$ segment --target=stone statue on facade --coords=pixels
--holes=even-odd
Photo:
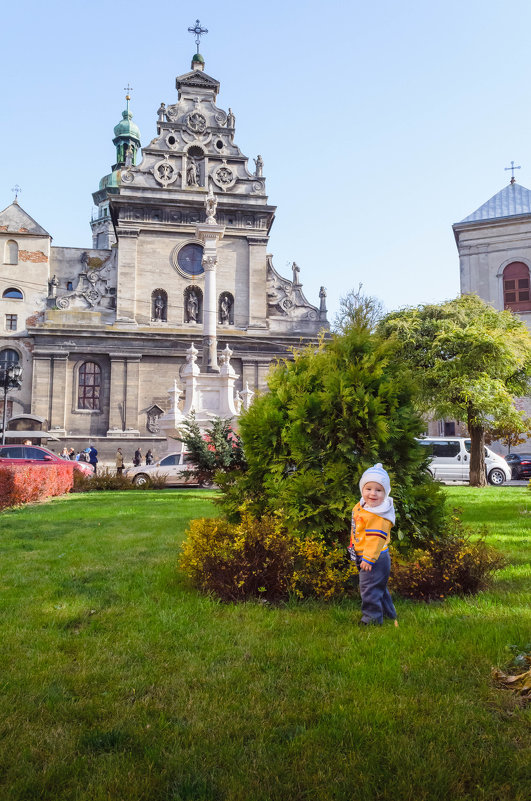
[[[191,157],[190,161],[188,165],[186,174],[188,186],[195,186],[199,185],[199,167],[194,157]]]
[[[159,108],[157,113],[158,115],[158,121],[163,123],[166,119],[166,110],[165,103],[161,101],[161,104]]]
[[[132,166],[134,153],[133,147],[130,143],[125,146],[124,154],[125,166],[128,167]]]
[[[225,294],[221,296],[220,305],[220,320],[221,324],[226,325],[230,324],[231,301],[230,297]]]
[[[49,280],[48,285],[49,288],[48,293],[48,297],[52,298],[56,298],[57,289],[59,282],[55,274],[54,274],[52,278]]]
[[[188,295],[186,307],[187,309],[188,322],[197,322],[198,313],[199,309],[199,304],[197,296],[194,290],[191,290]]]
[[[259,153],[256,159],[254,159],[255,167],[255,177],[262,177],[263,175],[263,160],[260,154]]]
[[[325,312],[327,311],[326,306],[326,300],[327,294],[324,286],[321,286],[320,289],[319,293],[320,303],[320,312]]]
[[[212,185],[210,185],[209,192],[205,199],[206,216],[206,220],[207,224],[215,225],[216,221],[215,217],[217,206],[217,200],[214,194],[212,189]]]
[[[293,277],[293,286],[300,285],[299,276],[300,272],[300,268],[298,266],[294,261],[292,265]]]
[[[155,298],[154,302],[153,319],[158,321],[162,321],[166,319],[165,310],[165,304],[163,296],[159,293]]]
[[[235,116],[232,111],[230,107],[229,106],[227,117],[227,123],[226,121],[227,128],[232,129],[236,128],[235,127]]]

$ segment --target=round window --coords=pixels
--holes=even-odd
[[[204,271],[202,264],[203,250],[202,246],[195,244],[187,244],[178,251],[177,258],[178,266],[186,275],[195,276],[202,274]]]

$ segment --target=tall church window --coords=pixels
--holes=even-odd
[[[7,299],[18,299],[22,300],[23,296],[22,291],[17,288],[11,287],[4,290],[2,294],[2,298]]]
[[[529,270],[526,264],[519,262],[513,262],[506,266],[503,272],[503,282],[504,308],[514,311],[526,311],[531,310],[530,277]]]
[[[4,260],[4,264],[10,264],[14,265],[18,264],[18,251],[19,251],[17,242],[13,240],[9,240],[5,243]]]
[[[78,380],[78,409],[91,410],[101,410],[100,402],[101,384],[101,369],[98,364],[91,362],[85,362],[79,367]]]

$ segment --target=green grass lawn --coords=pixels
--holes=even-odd
[[[529,709],[491,683],[490,668],[507,664],[509,644],[523,647],[531,640],[530,579],[531,493],[524,488],[457,488],[447,488],[449,503],[462,507],[466,523],[487,525],[488,539],[502,549],[510,560],[491,590],[477,596],[430,605],[397,600],[400,628],[358,629],[359,606],[354,600],[337,604],[295,603],[273,608],[259,604],[224,605],[191,591],[175,566],[188,519],[215,513],[211,494],[200,491],[154,491],[76,495],[0,514],[1,663],[0,670],[0,800],[99,801],[352,801],[367,799],[522,801],[531,797]]]

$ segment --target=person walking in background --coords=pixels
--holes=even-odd
[[[146,465],[151,465],[154,463],[154,459],[151,448],[146,452],[145,461]]]
[[[76,458],[76,453],[73,447],[69,449],[68,458],[71,460],[75,460]]]
[[[60,454],[59,454],[61,458],[65,459],[69,459],[69,453],[67,448],[66,446],[61,450]]]
[[[94,446],[90,446],[89,450],[88,448],[89,454],[89,463],[93,466],[94,474],[95,475],[96,475],[97,469],[97,462],[98,464],[97,453],[98,453]]]
[[[124,462],[123,454],[122,450],[119,446],[116,453],[116,473],[121,476],[123,474]]]
[[[133,459],[133,465],[135,466],[139,466],[141,465],[142,457],[141,450],[139,447],[135,452]]]

